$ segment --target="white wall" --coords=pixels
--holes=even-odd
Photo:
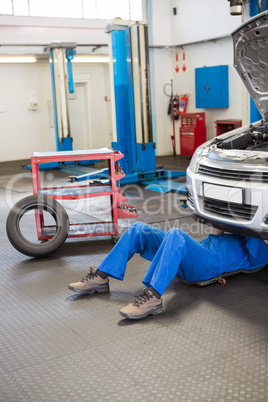
[[[158,155],[172,154],[173,150],[170,136],[173,132],[170,116],[167,117],[168,99],[163,92],[163,85],[173,79],[174,85],[174,94],[190,94],[187,112],[191,113],[200,112],[206,112],[207,139],[214,137],[216,132],[214,121],[221,119],[242,119],[242,82],[233,67],[233,48],[230,33],[241,24],[241,16],[231,16],[229,10],[229,2],[225,0],[172,0],[164,2],[160,0],[152,0],[152,20],[154,40],[151,46],[163,46],[163,48],[154,48],[154,77],[153,82],[156,91],[155,104],[155,111],[157,123],[157,151]],[[229,109],[195,109],[195,68],[206,66],[222,65],[229,65]],[[175,47],[183,44],[186,58],[185,62],[187,69],[182,73],[182,47]],[[189,44],[193,42],[222,37],[221,36],[230,36],[225,38],[210,42]],[[179,150],[179,132],[180,122],[176,122],[176,146]],[[175,52],[179,53],[179,73],[175,72]],[[177,15],[173,15],[173,7],[177,7]],[[168,48],[171,43],[174,48]]]
[[[170,77],[172,77],[172,58],[171,53],[169,49],[165,50],[161,49],[154,49],[154,59],[155,67],[154,65],[155,79],[155,97],[156,115],[157,137],[157,146],[156,150],[158,155],[169,155],[172,151],[172,143],[170,138],[173,134],[173,127],[172,120],[170,115],[168,115],[169,97],[166,96],[163,89],[166,84],[170,82]]]
[[[172,45],[172,37],[170,13],[170,0],[164,0],[166,1],[158,0],[147,0],[151,3],[152,11],[152,39],[150,45],[159,46],[164,45],[164,46],[168,45]]]
[[[113,139],[112,136],[112,123],[111,118],[110,95],[109,64],[75,64],[74,62],[73,67],[74,81],[78,80],[80,81],[86,81],[88,76],[90,76],[89,83],[90,98],[88,107],[90,116],[89,122],[90,126],[91,144],[91,148],[95,149],[108,146],[110,147]],[[104,98],[107,97],[107,102]]]
[[[52,101],[52,92],[49,61],[26,65],[18,64],[0,64],[0,134],[1,138],[0,157],[0,161],[27,159],[34,151],[41,152],[52,151],[56,150],[55,133],[54,128],[50,128],[47,100]],[[87,81],[83,77],[90,77],[89,83],[90,99],[90,131],[92,135],[92,147],[95,148],[106,146],[110,146],[111,120],[109,116],[109,108],[104,98],[109,95],[108,74],[108,66],[98,65],[85,65],[75,64],[73,70],[75,77]],[[29,111],[30,101],[30,95],[33,90],[36,94],[39,107],[37,111]],[[75,142],[75,133],[72,134]]]
[[[226,38],[214,42],[204,43],[194,45],[184,46],[185,55],[186,57],[185,64],[187,68],[185,72],[181,69],[182,65],[182,50],[178,50],[180,71],[177,74],[173,68],[174,84],[175,93],[179,94],[190,93],[187,109],[187,112],[193,113],[198,112],[205,112],[206,116],[207,139],[213,138],[216,134],[214,120],[231,119],[242,119],[242,82],[233,66],[233,50],[231,38]],[[229,108],[209,109],[196,109],[195,104],[195,68],[206,66],[213,66],[216,65],[229,65]],[[174,64],[175,55],[173,57],[173,62]]]
[[[156,140],[156,151],[157,155],[166,155],[172,153],[172,143],[170,137],[173,133],[173,128],[171,118],[167,113],[168,109],[169,99],[164,93],[163,89],[165,84],[169,83],[172,78],[172,52],[170,48],[172,41],[170,13],[170,1],[154,0],[148,0],[150,4],[151,17],[148,21],[149,25],[149,30],[152,36],[150,39],[149,45],[154,47],[152,52],[153,68],[153,73],[151,77],[151,84],[154,88],[154,99],[152,99],[153,106],[153,119],[156,123],[154,135],[154,139]],[[164,48],[158,48],[159,46]]]
[[[177,15],[171,17],[172,29],[172,35],[173,45],[185,44],[215,38],[227,36],[226,38],[208,42],[203,42],[182,46],[186,56],[185,64],[187,68],[184,73],[180,67],[179,73],[175,72],[174,57],[173,60],[173,68],[174,86],[178,94],[189,93],[190,97],[187,112],[206,112],[207,139],[213,138],[216,133],[214,121],[224,119],[237,119],[242,120],[242,82],[233,66],[233,46],[230,34],[235,29],[241,24],[241,16],[231,16],[229,8],[230,4],[227,0],[204,0],[201,2],[198,0],[171,0],[171,7],[177,7]],[[206,66],[214,66],[217,65],[229,65],[229,108],[219,109],[195,109],[195,68]],[[179,66],[182,67],[182,48],[178,48],[179,58]]]
[[[52,99],[50,68],[48,60],[30,64],[0,64],[0,134],[1,138],[0,161],[15,160],[29,158],[34,151],[44,152],[56,150],[55,129],[50,127],[47,101]],[[65,42],[75,42],[81,44],[102,44],[107,45],[107,34],[105,34],[105,27],[106,21],[48,18],[39,18],[0,16],[0,31],[1,43],[12,46],[6,46],[0,47],[0,54],[10,53],[21,54],[44,54],[44,46],[57,40]],[[73,64],[73,73],[81,81],[88,81],[89,103],[88,108],[90,116],[89,127],[90,131],[92,148],[111,146],[111,112],[110,103],[104,100],[105,96],[110,97],[109,73],[107,65],[79,64]],[[37,95],[39,110],[29,112],[30,94],[33,90]],[[97,53],[108,52],[105,46],[96,51]],[[87,51],[88,47],[79,47],[78,52]],[[14,46],[16,44],[25,46]]]
[[[230,3],[226,0],[171,0],[170,3],[171,12],[174,7],[177,8],[177,15],[171,15],[172,43],[175,45],[184,44],[225,35],[229,35],[235,28],[241,24],[241,16],[231,16],[229,11],[230,7]]]
[[[0,99],[1,110],[0,117],[0,133],[1,137],[0,158],[1,161],[13,160],[29,158],[32,152],[40,150],[45,151],[52,149],[51,145],[54,140],[54,130],[49,128],[48,114],[46,100],[52,99],[49,67],[43,64],[35,65],[2,64],[0,67],[0,80],[1,84]],[[39,111],[29,111],[30,103],[30,91],[35,91],[37,95],[37,99],[39,103]]]

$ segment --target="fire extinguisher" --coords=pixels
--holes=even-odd
[[[179,102],[178,113],[179,115],[186,112],[187,105],[188,101],[188,98],[186,94],[179,96]]]

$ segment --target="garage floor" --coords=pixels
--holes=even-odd
[[[234,276],[228,279],[226,286],[212,285],[203,288],[184,284],[174,279],[164,295],[164,314],[141,321],[128,321],[119,315],[119,309],[129,303],[142,289],[141,281],[149,264],[137,255],[130,261],[124,283],[110,279],[111,294],[78,296],[68,290],[68,283],[77,281],[88,272],[90,266],[98,265],[113,247],[112,239],[84,240],[68,240],[58,251],[48,258],[39,260],[22,255],[13,248],[6,237],[5,223],[8,212],[16,201],[31,193],[31,176],[29,172],[20,170],[20,163],[4,163],[0,165],[1,259],[1,386],[0,401],[218,401],[268,401],[267,363],[268,349],[268,270],[264,269],[256,274]],[[139,212],[139,220],[166,229],[178,226],[199,240],[205,237],[213,229],[196,223],[193,219],[189,210],[181,207],[183,196],[176,194],[160,194],[135,186],[128,186],[125,190],[130,204],[135,205]],[[183,170],[187,167],[190,160],[163,156],[156,161],[167,169]],[[44,172],[44,180],[64,184],[67,176],[60,172]],[[76,211],[70,206],[65,207],[75,220]],[[134,221],[122,221],[122,231]]]

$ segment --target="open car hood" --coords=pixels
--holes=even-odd
[[[234,66],[241,77],[264,120],[268,122],[268,10],[252,18],[245,23],[232,33],[232,35],[234,46]]]

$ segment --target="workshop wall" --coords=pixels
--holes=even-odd
[[[225,38],[214,42],[204,43],[194,45],[184,46],[185,60],[186,71],[182,71],[183,61],[183,51],[179,49],[173,53],[173,65],[174,89],[175,93],[179,94],[190,93],[189,100],[187,107],[187,112],[193,113],[200,112],[205,112],[206,116],[207,135],[207,139],[215,137],[216,131],[214,121],[224,119],[237,119],[242,120],[242,82],[239,76],[233,66],[233,46],[230,38]],[[214,66],[216,65],[229,65],[229,107],[216,109],[196,109],[195,104],[195,67]],[[178,54],[180,70],[177,74],[175,71],[175,64],[176,52]]]
[[[45,100],[52,99],[49,71],[49,67],[43,64],[28,65],[18,64],[2,64],[0,67],[1,86],[0,99],[1,110],[0,117],[1,137],[0,158],[1,161],[15,160],[29,158],[31,153],[40,149],[43,151],[53,150],[51,145],[54,140],[54,130],[49,128],[48,112]],[[38,103],[39,109],[35,111],[29,111],[31,99],[35,99]]]
[[[216,40],[212,42],[189,44],[193,42],[229,35],[241,23],[241,17],[230,16],[228,1],[224,0],[166,0],[147,0],[147,7],[150,36],[150,55],[153,62],[151,86],[154,94],[152,98],[154,128],[154,140],[157,145],[157,155],[172,154],[172,145],[170,137],[173,133],[171,116],[167,114],[169,99],[164,93],[163,87],[173,79],[175,94],[190,93],[187,112],[206,111],[207,137],[211,139],[215,134],[214,121],[218,119],[242,118],[242,100],[241,81],[233,67],[233,51],[231,37]],[[55,138],[54,129],[50,125],[47,101],[52,100],[51,81],[48,61],[29,65],[0,65],[0,116],[1,138],[0,161],[28,158],[33,151],[46,151],[55,150]],[[8,17],[0,16],[0,30],[2,42],[7,44],[22,43],[49,43],[56,40],[84,43],[107,43],[107,35],[104,31],[105,21],[84,21],[70,20],[66,26],[66,20],[52,19],[33,19],[25,17]],[[87,76],[90,89],[90,103],[87,107],[90,120],[90,147],[110,146],[112,134],[109,95],[110,88],[109,81],[108,66],[74,65],[74,72],[80,81],[81,76]],[[229,83],[230,105],[229,109],[195,109],[195,82],[194,73],[196,67],[219,65],[220,64],[229,64]],[[175,72],[175,57],[177,50],[181,61],[183,51],[178,45],[184,45],[186,71],[182,72],[181,63],[179,73]],[[29,111],[30,98],[37,95],[38,111]],[[179,150],[179,130],[180,122],[176,122],[177,149]],[[173,14],[173,8],[177,9],[177,15]],[[0,54],[6,50],[0,47]],[[108,95],[108,102],[103,99]],[[29,52],[33,49],[29,46]]]
[[[0,161],[15,160],[29,158],[32,152],[37,151],[43,152],[56,150],[55,131],[54,127],[50,127],[51,114],[48,107],[48,101],[52,102],[52,91],[49,61],[47,60],[31,64],[0,64],[0,128],[1,138]],[[31,46],[35,44],[48,44],[57,40],[64,42],[73,42],[85,45],[89,43],[94,43],[107,45],[107,35],[104,30],[105,20],[87,20],[47,18],[0,16],[0,29],[1,43],[5,43],[6,47],[0,47],[0,54],[8,53],[13,54],[44,54],[44,46]],[[84,96],[85,91],[87,96],[83,111],[71,121],[71,129],[83,129],[87,124],[90,137],[88,143],[92,149],[111,145],[112,137],[110,98],[109,70],[108,65],[94,64],[73,64],[73,70],[75,77],[79,82],[79,95]],[[38,105],[38,110],[29,112],[30,100],[36,98]],[[85,144],[85,141],[77,140],[77,133],[73,132],[75,150],[77,144]],[[79,109],[73,102],[70,107],[70,111]],[[84,81],[86,89],[80,88]],[[87,46],[82,48],[87,54]],[[104,101],[106,96],[109,101]],[[83,123],[83,119],[89,121]],[[92,52],[89,47],[88,53]],[[14,44],[18,44],[17,48]]]
[[[50,127],[52,114],[48,102],[52,103],[52,93],[49,60],[30,64],[0,64],[0,118],[1,136],[0,161],[27,159],[35,151],[43,152],[56,150],[55,133],[54,127]],[[109,74],[108,65],[81,64],[74,64],[73,70],[75,81],[79,81],[80,85],[88,83],[88,97],[86,103],[83,118],[89,122],[90,144],[91,148],[97,148],[111,145],[111,135],[112,131],[109,101],[110,96]],[[31,100],[37,100],[38,110],[29,110]],[[77,149],[76,144],[79,133],[71,132],[74,139],[74,149]],[[79,127],[78,122],[74,122],[74,127]],[[108,101],[104,101],[107,95]],[[76,102],[75,99],[69,102]]]
[[[166,83],[170,82],[173,74],[172,63],[172,52],[169,47],[172,45],[171,24],[171,9],[169,1],[165,2],[160,0],[148,0],[147,15],[149,30],[150,60],[151,64],[151,86],[153,87],[154,95],[152,98],[152,111],[154,124],[154,140],[156,143],[156,155],[167,155],[172,153],[172,146],[170,138],[172,134],[172,122],[170,116],[167,114],[169,99],[164,93],[163,89]]]
[[[201,112],[206,112],[207,139],[213,138],[216,132],[214,121],[220,119],[242,119],[242,83],[233,66],[233,47],[230,35],[233,30],[241,24],[241,16],[231,16],[229,10],[229,3],[225,0],[205,0],[201,2],[197,0],[172,0],[168,3],[160,0],[153,0],[152,5],[152,17],[153,49],[154,71],[153,82],[156,91],[155,102],[155,112],[157,124],[157,155],[173,154],[172,145],[170,137],[173,133],[171,118],[167,114],[169,98],[163,92],[164,83],[169,83],[173,78],[174,94],[182,94],[186,93],[190,95],[187,109],[188,113]],[[195,109],[195,67],[212,66],[221,64],[229,65],[229,108],[221,109]],[[176,144],[179,151],[179,134],[180,120],[176,124]],[[222,37],[229,36],[215,41],[200,42],[214,38]],[[172,8],[176,8],[177,13],[175,16]],[[176,52],[180,62],[176,63]],[[179,72],[174,71],[178,63]],[[187,69],[182,71],[183,63]],[[185,54],[185,60],[183,60],[183,49]],[[179,45],[184,45],[182,49]]]
[[[241,24],[241,16],[230,16],[230,3],[226,0],[190,0],[170,0],[171,14],[171,20],[172,42],[173,45],[179,45],[204,40],[221,36],[228,35]],[[173,8],[176,8],[177,14],[173,16]]]
[[[214,121],[221,119],[242,119],[242,82],[233,66],[233,46],[230,34],[234,30],[241,24],[241,16],[231,16],[229,8],[230,6],[229,2],[225,0],[215,2],[215,0],[205,0],[201,2],[197,0],[190,2],[186,0],[173,0],[170,5],[177,8],[177,15],[173,15],[171,20],[172,24],[172,35],[173,45],[188,44],[186,43],[197,42],[182,48],[175,49],[173,56],[173,68],[174,86],[178,94],[190,93],[190,97],[188,105],[187,112],[206,112],[207,139],[213,138],[216,133]],[[207,66],[215,66],[218,65],[229,65],[229,108],[217,109],[195,109],[195,68]],[[199,41],[225,36],[229,36],[222,39],[203,43]],[[175,70],[176,52],[178,55],[180,69],[178,73]],[[183,60],[183,49],[184,51],[185,60]],[[182,68],[185,63],[186,71]]]

